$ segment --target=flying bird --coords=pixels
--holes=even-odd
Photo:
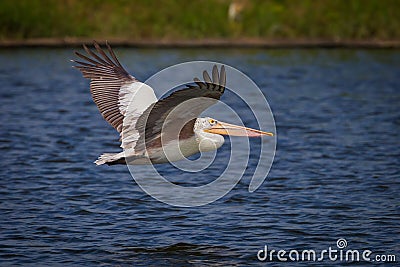
[[[122,151],[118,153],[103,153],[94,163],[98,165],[106,164],[110,165],[119,164],[155,164],[166,163],[181,160],[197,153],[216,150],[224,144],[224,135],[254,137],[273,136],[273,133],[230,124],[209,117],[197,118],[203,111],[218,101],[224,92],[226,84],[226,72],[223,64],[218,72],[217,66],[213,66],[211,78],[207,71],[203,72],[203,81],[195,77],[193,84],[187,84],[185,88],[174,92],[162,99],[158,100],[152,88],[136,79],[126,71],[117,58],[110,45],[106,42],[107,53],[94,41],[94,51],[83,45],[87,55],[78,52],[74,52],[81,60],[71,60],[78,64],[74,67],[81,71],[84,77],[90,79],[90,91],[93,99],[104,119],[109,123],[119,132]]]

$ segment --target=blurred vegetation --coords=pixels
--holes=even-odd
[[[227,0],[115,0],[0,0],[0,39],[22,39],[29,38],[72,37],[143,39],[188,39],[211,38],[245,38],[249,37],[275,39],[319,39],[396,40],[400,39],[400,3],[396,0],[250,0],[236,1],[238,8],[234,17],[229,18],[228,11],[233,1]]]

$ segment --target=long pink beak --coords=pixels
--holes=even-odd
[[[205,129],[204,131],[211,133],[223,135],[238,136],[256,137],[260,137],[265,135],[270,136],[274,136],[274,134],[270,132],[266,132],[250,128],[235,125],[222,122],[219,122],[211,128],[209,129]]]

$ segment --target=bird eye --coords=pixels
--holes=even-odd
[[[209,120],[210,124],[216,124],[216,121],[213,119],[211,119]]]

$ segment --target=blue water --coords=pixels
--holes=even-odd
[[[124,266],[264,266],[268,263],[257,260],[257,251],[267,245],[271,249],[299,250],[336,248],[336,239],[346,238],[349,249],[370,249],[374,254],[395,254],[400,261],[400,50],[394,50],[171,50],[145,50],[116,48],[121,61],[138,79],[143,80],[171,64],[194,60],[213,60],[234,66],[245,73],[257,83],[267,98],[275,117],[278,141],[275,160],[267,179],[257,191],[250,194],[247,189],[252,172],[247,172],[238,185],[222,199],[206,206],[195,208],[181,208],[169,206],[154,199],[143,192],[133,180],[126,166],[96,166],[92,163],[100,153],[118,150],[118,135],[101,117],[89,94],[88,83],[79,72],[71,68],[72,49],[30,49],[0,50],[0,149],[1,153],[0,192],[0,266],[51,266],[96,266],[101,265]],[[192,174],[170,177],[177,183],[209,182],[207,177]],[[221,148],[222,154],[230,149],[229,142]],[[322,264],[345,264],[325,259]],[[257,141],[252,141],[252,149],[259,149]],[[210,175],[221,170],[210,169]],[[282,264],[274,257],[275,265]]]

